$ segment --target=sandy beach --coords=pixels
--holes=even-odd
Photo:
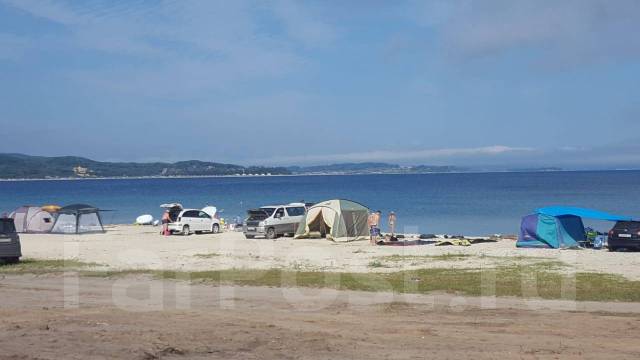
[[[604,250],[590,250],[516,249],[514,240],[504,239],[496,242],[475,244],[467,247],[426,245],[401,247],[372,246],[367,242],[335,243],[324,239],[304,240],[281,238],[276,240],[256,239],[245,239],[242,233],[232,232],[184,236],[161,236],[157,227],[124,225],[116,225],[108,227],[105,234],[73,235],[27,234],[21,235],[24,257],[35,259],[64,259],[95,263],[96,267],[114,270],[139,269],[196,271],[232,269],[285,269],[336,272],[390,272],[423,268],[479,269],[507,265],[554,261],[559,261],[569,265],[562,271],[593,272],[621,275],[631,280],[640,280],[640,258],[637,253],[611,252]]]

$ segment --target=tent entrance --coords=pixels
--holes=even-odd
[[[330,236],[332,229],[332,227],[325,218],[328,212],[333,210],[328,208],[323,208],[321,212],[320,210],[313,219],[308,224],[309,233],[313,235],[318,234],[322,238],[326,238],[328,233]]]
[[[74,205],[70,205],[60,209],[56,220],[51,232],[53,233],[68,234],[99,233],[105,232],[104,231],[100,215],[100,211],[104,211],[89,205],[81,204],[76,204]]]
[[[347,200],[330,200],[319,203],[309,208],[305,216],[301,221],[296,232],[295,238],[299,239],[315,237],[321,236],[329,240],[339,242],[343,242],[368,239],[369,235],[369,230],[367,225],[368,209],[360,204]]]

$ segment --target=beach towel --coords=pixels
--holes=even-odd
[[[470,240],[464,239],[447,239],[445,240],[437,241],[436,246],[470,246],[471,244]]]
[[[473,244],[488,242],[498,242],[494,239],[484,238],[449,238],[451,239],[442,240],[437,242],[435,246],[470,246]]]
[[[376,244],[380,246],[407,246],[426,245],[434,244],[437,242],[436,241],[414,240],[410,240],[406,241],[378,241]]]

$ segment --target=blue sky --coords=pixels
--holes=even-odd
[[[0,123],[3,136],[0,152],[20,152],[42,155],[80,155],[100,160],[167,161],[194,159],[251,164],[317,164],[353,161],[383,161],[407,164],[496,165],[587,167],[640,167],[640,8],[636,0],[353,1],[98,1],[0,0]]]

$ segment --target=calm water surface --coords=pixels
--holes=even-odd
[[[267,204],[285,203],[302,200],[313,202],[335,198],[348,198],[362,203],[374,210],[395,211],[398,216],[399,229],[408,232],[470,234],[516,233],[521,217],[540,207],[560,204],[573,206],[590,207],[640,218],[640,171],[604,171],[598,172],[493,173],[463,174],[324,176],[171,179],[83,180],[61,181],[28,181],[0,182],[0,211],[8,212],[21,205],[88,203],[104,209],[116,210],[104,214],[105,223],[132,223],[138,215],[150,213],[157,217],[161,214],[160,203],[179,202],[188,207],[200,208],[210,203],[223,210],[222,216],[228,219],[243,215],[247,209]],[[594,223],[602,228],[611,225]]]

